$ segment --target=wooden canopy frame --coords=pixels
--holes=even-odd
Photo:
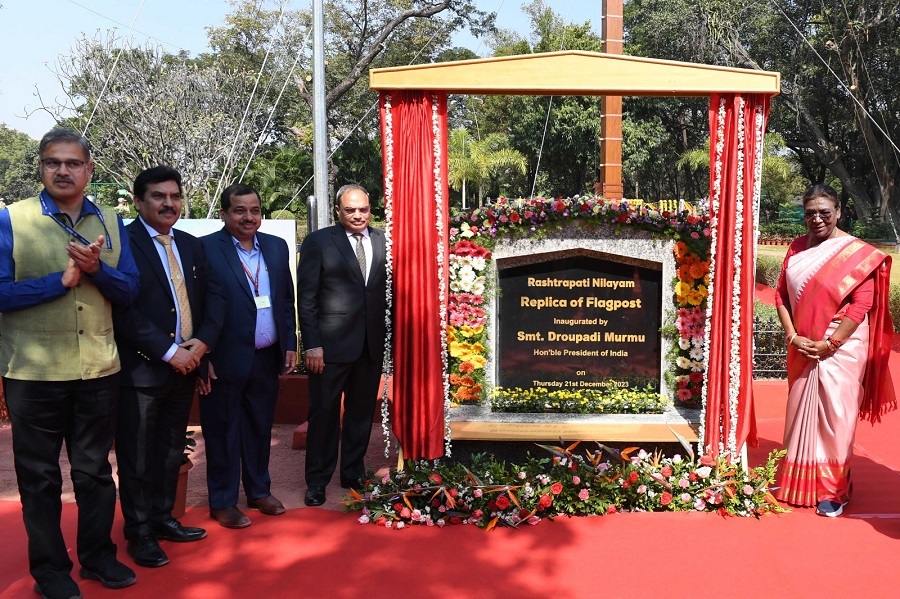
[[[780,73],[584,51],[565,51],[377,69],[370,70],[370,88],[380,94],[386,211],[404,217],[394,237],[394,305],[399,316],[395,323],[394,388],[395,433],[408,459],[441,457],[440,432],[446,427],[448,443],[451,430],[443,418],[445,396],[440,381],[421,380],[441,376],[441,364],[433,358],[443,343],[443,335],[433,333],[441,319],[437,297],[445,297],[446,249],[441,257],[433,225],[446,246],[447,192],[446,95],[570,95],[607,96],[710,97],[711,152],[710,185],[713,255],[723,256],[710,296],[710,310],[707,314],[708,362],[701,427],[697,436],[703,451],[736,455],[744,442],[756,440],[752,404],[752,338],[731,334],[752,324],[753,270],[739,266],[755,264],[756,211],[758,207],[762,143],[771,98],[780,92]],[[401,282],[403,271],[419,267],[411,283]],[[438,282],[433,289],[421,282],[431,277]]]
[[[496,95],[575,95],[668,96],[672,97],[709,96],[714,93],[758,93],[774,96],[780,92],[780,73],[583,51],[557,52],[374,69],[370,73],[370,88],[376,91],[411,90],[443,91],[449,94]]]

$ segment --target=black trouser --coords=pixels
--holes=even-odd
[[[116,492],[109,461],[109,452],[113,443],[120,376],[116,374],[96,379],[54,382],[5,379],[5,392],[12,425],[14,460],[28,541],[30,571],[36,582],[43,583],[70,574],[72,567],[60,527],[62,481],[59,459],[62,443],[66,443],[78,511],[77,554],[82,566],[94,569],[115,558],[116,548],[110,537],[115,508]]]
[[[382,369],[382,360],[373,360],[364,351],[362,357],[351,363],[334,363],[326,361],[322,374],[309,374],[310,399],[305,476],[309,488],[327,486],[337,466],[339,437],[340,435],[340,477],[346,481],[355,482],[365,476],[364,458],[369,444]],[[340,415],[343,395],[343,419]]]
[[[174,505],[178,473],[183,460],[186,430],[195,388],[196,374],[182,375],[173,371],[165,385],[157,387],[122,387],[118,411],[118,426],[116,434],[116,450],[119,478],[119,491],[122,512],[125,520],[124,535],[127,540],[151,535],[151,525],[169,520]]]

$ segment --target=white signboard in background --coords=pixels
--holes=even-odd
[[[276,220],[270,219],[263,219],[259,231],[279,237],[285,240],[288,246],[291,263],[290,269],[294,284],[294,288],[296,291],[297,238],[296,240],[296,224],[294,219],[280,219]],[[175,228],[198,237],[204,236],[222,229],[224,223],[219,219],[182,219],[177,220]],[[126,219],[124,223],[128,224],[133,219]]]

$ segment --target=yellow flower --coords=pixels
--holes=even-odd
[[[467,357],[466,361],[470,363],[474,367],[478,369],[484,368],[485,364],[486,364],[486,360],[483,356],[479,355],[471,355]]]

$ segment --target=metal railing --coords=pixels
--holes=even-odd
[[[754,328],[753,332],[754,344],[754,362],[753,379],[787,379],[787,353],[783,328],[777,319],[764,319],[754,316]]]

